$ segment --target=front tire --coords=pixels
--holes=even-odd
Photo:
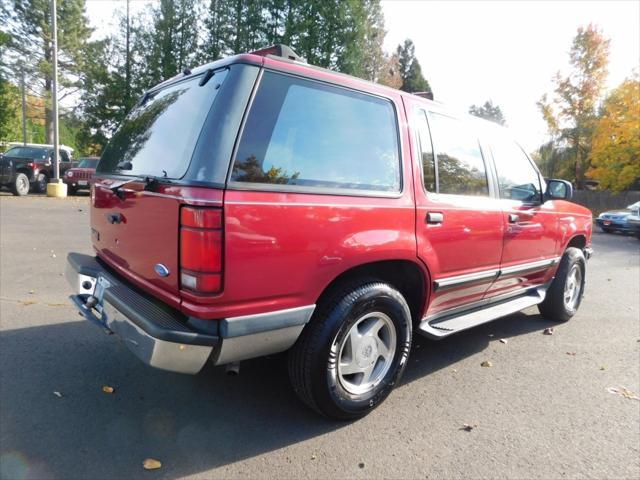
[[[30,183],[28,177],[23,173],[17,173],[13,182],[11,185],[11,191],[14,196],[24,196],[28,194],[30,187]]]
[[[410,310],[402,294],[390,285],[379,281],[372,280],[352,283],[336,291],[319,304],[312,318],[289,353],[289,374],[294,390],[305,404],[327,417],[343,420],[354,419],[366,415],[385,399],[399,381],[406,366],[411,345],[412,327]]]
[[[540,312],[546,319],[562,322],[568,321],[578,310],[584,294],[586,266],[586,261],[582,250],[574,247],[568,247],[562,258],[554,279],[546,294],[545,300],[538,307]]]

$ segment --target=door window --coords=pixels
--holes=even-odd
[[[497,136],[492,139],[491,146],[491,151],[497,171],[500,197],[504,199],[518,200],[526,203],[539,202],[541,199],[541,188],[539,175],[524,152],[519,145],[507,137]]]
[[[488,183],[485,166],[477,137],[464,122],[454,118],[435,113],[430,113],[430,125],[433,135],[436,152],[436,161],[439,193],[478,196],[489,196]]]

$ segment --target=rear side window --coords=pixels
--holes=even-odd
[[[265,72],[242,134],[231,176],[233,182],[260,184],[284,185],[294,189],[332,189],[383,192],[400,192],[400,165],[397,128],[394,109],[390,101],[345,89],[281,74]]]
[[[477,137],[464,122],[454,118],[432,112],[429,117],[431,129],[435,145],[437,164],[439,193],[481,196],[488,196],[488,184],[485,166]]]
[[[205,119],[228,71],[223,70],[202,86],[198,85],[203,76],[197,76],[148,94],[140,104],[133,109],[108,144],[97,168],[98,173],[112,173],[135,176],[148,175],[171,178],[181,178],[186,172]]]
[[[495,135],[497,136],[491,140],[491,150],[497,172],[500,197],[506,199],[518,200],[526,203],[537,202],[541,201],[541,187],[539,175],[519,145],[509,138]]]

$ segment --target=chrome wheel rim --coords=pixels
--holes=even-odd
[[[571,269],[566,279],[564,290],[564,303],[566,308],[571,311],[575,310],[580,297],[580,294],[582,286],[582,273],[580,267],[576,263]]]
[[[25,192],[27,189],[28,191],[28,182],[26,178],[27,177],[20,177],[18,180],[18,191],[23,192]]]
[[[387,374],[392,365],[396,349],[396,329],[390,317],[381,312],[371,312],[358,319],[351,327],[339,346],[339,352],[337,366],[338,379],[342,387],[348,392],[354,394],[362,394],[373,390]]]

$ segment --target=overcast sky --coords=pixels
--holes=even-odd
[[[385,47],[390,52],[406,38],[411,38],[416,46],[416,54],[438,100],[465,111],[472,104],[480,104],[489,99],[501,107],[509,125],[528,150],[532,151],[546,139],[546,129],[535,104],[542,94],[553,90],[551,79],[555,72],[567,68],[569,47],[578,27],[592,22],[600,26],[611,41],[609,88],[613,88],[640,66],[640,1],[510,1],[428,1],[382,0],[387,32]],[[104,34],[112,24],[112,17],[116,10],[123,7],[125,1],[101,0],[87,0],[87,9],[90,20],[98,35]],[[132,1],[134,12],[143,9],[148,0]]]
[[[542,94],[552,90],[551,77],[558,71],[568,68],[568,51],[578,26],[597,23],[611,40],[608,88],[614,87],[630,75],[640,62],[640,1],[501,1],[490,2],[480,1],[410,1],[390,0],[382,1],[387,31],[385,46],[389,51],[407,38],[411,38],[416,46],[416,55],[433,90],[436,99],[466,111],[471,104],[480,104],[489,99],[501,106],[509,125],[530,152],[546,139],[546,128],[535,104]]]

